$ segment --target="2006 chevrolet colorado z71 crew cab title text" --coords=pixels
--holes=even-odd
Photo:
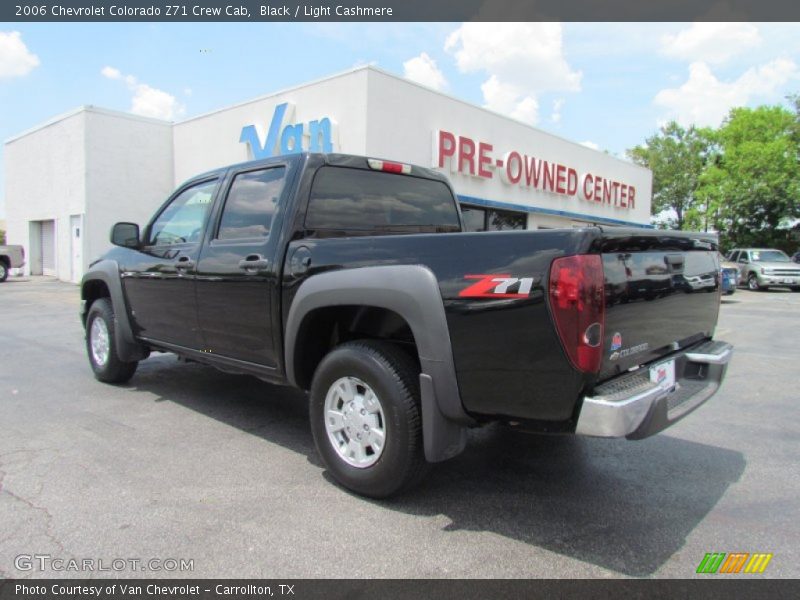
[[[728,343],[712,340],[719,310],[720,280],[716,237],[708,234],[605,227],[533,231],[464,233],[458,204],[447,179],[434,171],[404,164],[348,155],[297,154],[227,167],[198,176],[176,190],[141,233],[137,224],[117,223],[110,239],[117,246],[91,265],[81,284],[88,359],[99,381],[126,382],[152,350],[169,352],[227,370],[309,390],[311,428],[319,454],[332,475],[344,486],[368,496],[386,497],[420,480],[428,464],[454,457],[464,448],[467,428],[498,420],[529,431],[638,439],[657,433],[700,405],[718,390],[733,349]]]

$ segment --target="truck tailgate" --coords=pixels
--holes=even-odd
[[[714,235],[683,232],[637,231],[622,229],[604,229],[599,241],[605,280],[605,325],[603,353],[599,379],[603,381],[637,366],[654,360],[712,336],[719,310],[720,282],[717,243]]]

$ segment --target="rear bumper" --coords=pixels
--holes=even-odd
[[[576,429],[576,434],[603,437],[626,437],[630,439],[641,439],[659,432],[691,412],[705,402],[719,389],[734,348],[726,342],[708,341],[657,360],[659,364],[671,359],[675,359],[675,385],[668,389],[650,381],[649,369],[644,367],[634,372],[624,374],[597,387],[594,391],[594,395],[584,398]]]

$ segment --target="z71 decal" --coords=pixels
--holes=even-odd
[[[503,274],[494,274],[488,275],[482,274],[480,275],[464,275],[465,279],[473,279],[478,281],[463,290],[459,293],[459,297],[482,298],[527,298],[530,294],[534,281],[534,277],[518,278]],[[508,292],[513,289],[515,292]]]

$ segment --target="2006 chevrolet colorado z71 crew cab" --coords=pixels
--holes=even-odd
[[[200,175],[179,187],[141,233],[137,224],[117,223],[110,239],[117,246],[91,265],[82,282],[82,315],[90,364],[99,381],[126,382],[152,350],[172,352],[186,358],[309,391],[311,427],[318,452],[333,476],[347,488],[374,497],[389,496],[420,479],[428,463],[452,458],[464,448],[467,428],[496,420],[532,431],[639,439],[654,434],[696,408],[718,390],[733,349],[729,344],[712,339],[719,309],[720,281],[716,238],[707,234],[599,227],[561,230],[464,233],[455,194],[442,174],[416,166],[346,155],[301,154],[236,165]]]

